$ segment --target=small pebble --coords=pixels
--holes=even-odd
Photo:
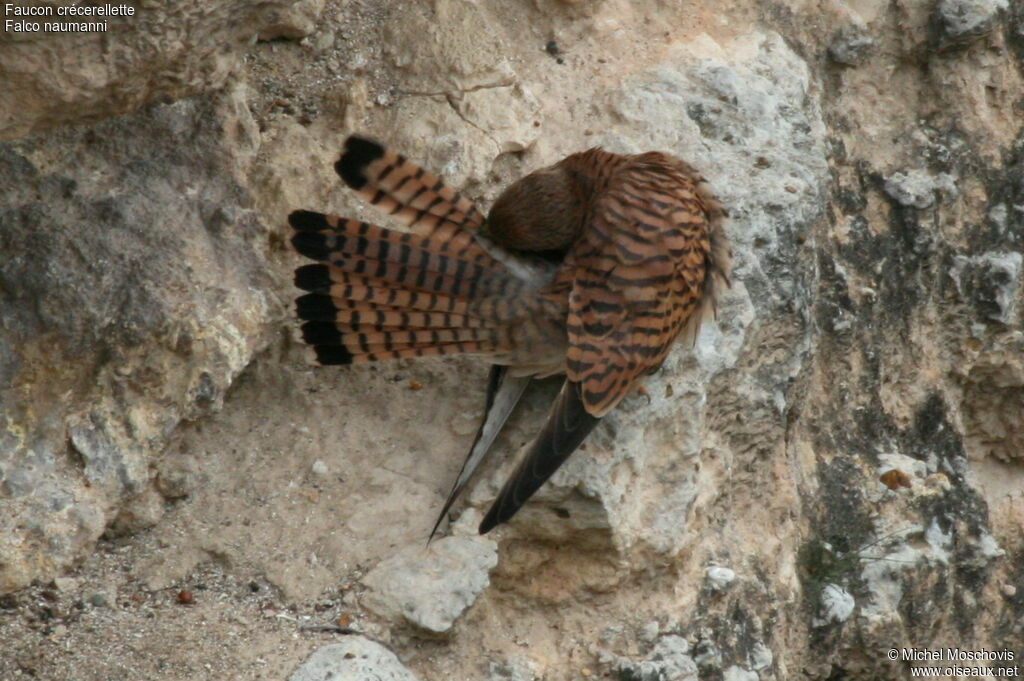
[[[54,580],[54,585],[57,590],[65,593],[73,591],[77,588],[78,585],[75,579],[67,577],[59,577]]]
[[[88,602],[95,607],[106,607],[108,604],[108,599],[105,593],[94,593],[88,598]]]
[[[350,613],[343,613],[337,619],[336,623],[339,627],[346,628],[350,627],[354,619]]]
[[[1015,596],[1017,592],[1017,588],[1011,584],[1003,584],[1002,589],[1003,595],[1009,598]]]
[[[329,471],[328,467],[324,461],[320,460],[317,460],[313,462],[311,469],[313,473],[317,475],[326,475]]]
[[[414,391],[420,390],[425,386],[420,382],[412,379],[409,383],[409,388]]]
[[[736,579],[736,573],[732,570],[726,567],[712,566],[707,569],[706,574],[709,587],[715,591],[720,591],[724,589]]]
[[[177,595],[177,600],[179,604],[186,605],[190,605],[194,603],[194,597],[192,592],[188,590],[181,590]]]

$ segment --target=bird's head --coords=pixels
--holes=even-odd
[[[585,191],[578,173],[563,162],[533,172],[511,185],[501,194],[492,207],[483,230],[486,236],[505,248],[523,251],[564,253],[579,236],[583,224],[586,208]]]

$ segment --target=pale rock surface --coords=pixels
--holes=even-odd
[[[885,184],[885,190],[890,196],[904,206],[924,209],[933,205],[936,201],[936,196],[941,192],[947,195],[955,196],[957,191],[954,177],[947,173],[932,174],[926,171],[918,169],[914,169],[907,171],[899,171],[887,178]]]
[[[0,39],[0,127],[11,140],[0,150],[0,518],[0,678],[105,681],[116,668],[129,678],[286,678],[339,627],[381,637],[421,679],[571,679],[669,671],[681,679],[756,672],[760,679],[903,679],[907,671],[876,654],[890,647],[978,646],[1017,650],[1024,634],[1023,341],[1019,253],[1024,252],[1024,146],[1019,117],[1024,87],[1024,4],[999,2],[672,3],[325,0],[254,5],[218,0],[199,6],[149,3],[149,20],[103,35]],[[669,150],[698,166],[730,208],[737,276],[694,348],[678,348],[642,396],[627,398],[565,467],[475,561],[473,596],[441,591],[444,638],[371,608],[367,576],[421,548],[480,416],[485,367],[470,360],[311,370],[287,330],[293,266],[283,217],[298,207],[382,220],[341,188],[331,168],[346,133],[370,132],[463,188],[485,208],[503,187],[525,173],[597,143],[616,151]],[[456,538],[475,525],[522,446],[534,436],[557,386],[545,383],[528,393],[453,526]],[[821,626],[823,594],[839,589],[846,618]],[[709,565],[726,565],[742,576],[723,590],[706,589]],[[891,466],[908,473],[912,487],[891,490],[878,479]],[[251,43],[264,28],[303,39]],[[49,581],[71,575],[79,588],[64,591]]]
[[[842,29],[834,38],[828,49],[828,54],[835,62],[847,66],[858,66],[869,58],[876,43],[874,39],[867,34],[863,26],[852,24]]]
[[[951,274],[957,284],[958,292],[969,300],[977,311],[988,319],[1007,324],[1012,324],[1016,320],[1017,302],[1020,297],[1023,256],[1021,252],[1003,252],[1001,253],[987,253],[972,257],[958,256],[954,261]]]
[[[0,140],[14,139],[61,124],[100,119],[131,111],[153,100],[168,102],[225,85],[243,50],[259,35],[268,39],[281,36],[298,37],[311,30],[324,0],[274,0],[254,4],[243,0],[213,3],[200,1],[158,0],[135,6],[135,15],[109,18],[107,31],[82,33],[0,32],[0,81],[6,85],[0,92]],[[48,17],[59,21],[91,21],[95,18]]]
[[[718,566],[710,566],[706,572],[708,587],[715,591],[721,591],[727,588],[736,578],[736,573],[729,568]]]
[[[723,681],[758,681],[759,677],[757,673],[751,670],[744,669],[737,666],[731,666],[724,670],[722,676]]]
[[[0,184],[7,188],[0,211],[0,246],[9,256],[0,261],[0,281],[5,303],[0,309],[8,379],[0,388],[0,488],[0,512],[10,521],[0,525],[0,591],[52,574],[100,536],[115,516],[124,532],[152,526],[162,514],[162,501],[149,490],[150,464],[178,423],[218,409],[230,384],[272,332],[267,322],[282,303],[266,287],[271,281],[266,258],[255,246],[267,233],[253,212],[251,196],[238,182],[259,135],[237,89],[217,104],[189,101],[156,109],[133,119],[113,119],[93,128],[72,128],[1,147]],[[63,148],[65,164],[53,165],[52,154]],[[39,352],[37,338],[47,337],[47,352]],[[183,482],[173,486],[172,495],[187,493]],[[191,138],[197,146],[180,145],[181,138]]]
[[[659,640],[644,661],[636,662],[623,659],[618,660],[616,667],[620,677],[637,681],[698,681],[698,667],[690,653],[690,647],[686,640],[678,636],[668,635]]]
[[[318,649],[289,677],[290,681],[417,681],[417,677],[401,663],[394,653],[378,643],[360,636],[352,636],[339,643],[329,645]]]
[[[993,21],[1000,10],[1006,10],[1009,5],[1009,0],[942,0],[936,7],[936,13],[945,37],[950,40],[958,40],[982,34],[991,30]]]
[[[363,578],[362,582],[369,590],[362,600],[368,608],[389,619],[402,619],[417,628],[436,634],[442,634],[449,631],[456,620],[490,584],[489,573],[497,563],[497,545],[494,541],[480,537],[462,537],[450,536],[434,541],[427,547],[409,547],[382,561]]]
[[[822,591],[821,598],[821,618],[814,621],[815,626],[821,627],[844,622],[853,614],[856,604],[855,599],[845,588],[835,584],[827,584]]]

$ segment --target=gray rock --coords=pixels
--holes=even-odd
[[[122,517],[124,532],[150,525],[160,516],[160,502],[148,494],[151,463],[178,422],[218,409],[227,388],[257,348],[269,341],[273,303],[264,293],[272,281],[264,254],[251,246],[263,237],[247,191],[236,182],[250,152],[255,126],[235,89],[220,96],[153,108],[141,115],[0,145],[0,183],[6,191],[0,210],[0,339],[19,360],[9,382],[0,386],[0,498],[0,540],[0,594],[36,579],[49,579],[100,536],[130,499],[140,501]],[[223,149],[225,130],[231,130],[232,147]],[[36,344],[46,336],[46,353]]]
[[[741,667],[733,665],[723,671],[722,677],[723,681],[758,681],[759,675],[753,671],[744,669]]]
[[[270,8],[261,19],[266,23],[259,29],[259,40],[271,40],[279,38],[294,39],[302,38],[313,33],[324,6],[324,0],[295,0],[291,3]]]
[[[934,174],[918,169],[914,169],[907,171],[899,171],[886,178],[884,187],[887,194],[903,206],[924,209],[931,206],[935,203],[937,194],[942,193],[951,197],[957,196],[958,192],[954,177],[947,173]]]
[[[489,585],[489,573],[497,563],[497,544],[491,540],[481,537],[461,537],[449,536],[433,542],[426,548],[419,546],[410,547],[383,561],[365,576],[363,583],[369,590],[363,601],[366,606],[381,615],[393,619],[401,618],[418,628],[437,634],[447,632],[458,618]]]
[[[759,641],[755,643],[749,656],[749,663],[751,668],[756,671],[768,668],[771,666],[774,660],[774,655],[771,649],[767,647],[764,643]]]
[[[848,66],[856,66],[862,64],[870,55],[875,45],[876,41],[866,33],[863,27],[852,25],[844,28],[835,36],[828,49],[829,57],[837,63]]]
[[[814,626],[821,627],[845,622],[853,613],[856,603],[852,595],[845,589],[835,584],[826,584],[822,590],[821,597],[821,617],[814,620]]]
[[[171,454],[163,457],[157,464],[157,475],[155,479],[155,484],[159,492],[170,500],[189,496],[199,483],[199,467],[194,457],[183,454]]]
[[[54,580],[54,586],[59,592],[66,593],[70,593],[76,591],[78,587],[78,581],[69,577],[59,577]]]
[[[142,492],[126,501],[108,528],[105,536],[110,537],[126,536],[153,527],[164,515],[164,497],[152,486],[147,486]]]
[[[1018,252],[1002,252],[1000,253],[988,253],[977,256],[956,256],[951,273],[961,297],[968,301],[983,318],[1010,325],[1016,317],[1018,300],[1020,296],[1022,267],[1024,256]]]
[[[976,37],[990,31],[995,18],[1000,11],[1008,8],[1008,0],[942,0],[936,7],[935,12],[943,34],[943,38],[948,41],[959,41]]]
[[[380,644],[360,636],[347,637],[343,642],[322,647],[315,652],[289,677],[289,681],[415,681],[417,677],[399,661],[395,654]]]
[[[138,9],[135,16],[111,19],[109,31],[76,33],[74,41],[68,41],[63,34],[5,33],[0,56],[0,81],[8,85],[0,91],[0,141],[13,139],[68,123],[99,119],[135,110],[151,100],[170,101],[224,86],[236,59],[258,33],[283,35],[312,30],[312,20],[324,0],[271,0],[254,4],[241,0],[212,3],[195,0],[167,2],[162,0]]]
[[[726,567],[716,566],[710,566],[706,571],[706,575],[708,587],[714,591],[724,591],[736,578],[736,573],[731,569]]]
[[[672,634],[660,639],[648,657],[641,662],[634,662],[624,658],[619,658],[615,666],[620,679],[624,681],[698,681],[698,666],[690,655],[690,646],[684,638]]]
[[[517,659],[506,662],[490,662],[488,665],[488,675],[485,681],[534,681],[539,678],[531,669],[529,663]]]

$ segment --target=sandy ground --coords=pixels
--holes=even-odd
[[[273,350],[261,356],[236,384],[221,414],[183,428],[159,465],[161,473],[191,490],[189,496],[166,502],[167,512],[157,526],[129,537],[103,539],[94,553],[56,582],[34,587],[0,599],[0,679],[19,678],[78,681],[136,678],[176,680],[206,678],[285,679],[309,652],[341,635],[314,629],[338,624],[387,636],[363,619],[356,582],[366,566],[397,546],[425,539],[446,487],[457,471],[461,454],[432,443],[468,440],[482,397],[485,367],[456,361],[443,386],[422,367],[396,366],[339,371],[306,366],[301,349],[288,342],[283,358]],[[422,446],[411,450],[391,440],[380,424],[349,422],[345,407],[356,402],[378,404],[381,420],[415,418],[423,424]],[[273,407],[282,401],[300,401],[310,419],[296,424]],[[361,456],[380,456],[380,464],[368,477],[352,473],[346,462]],[[412,478],[415,492],[396,502],[394,490]],[[395,514],[397,506],[405,512],[385,523],[379,513]],[[371,542],[363,528],[380,527]],[[455,400],[438,398],[444,393],[461,395]]]

